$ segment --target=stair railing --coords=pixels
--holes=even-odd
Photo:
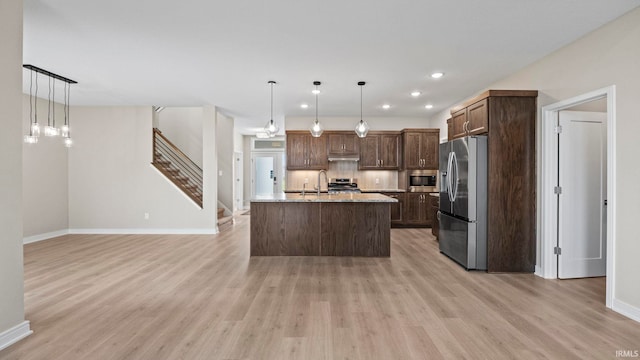
[[[197,204],[202,208],[203,198],[203,170],[169,140],[165,137],[159,129],[153,128],[153,159],[152,164]]]

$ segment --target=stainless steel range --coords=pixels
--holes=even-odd
[[[334,194],[339,193],[359,193],[361,192],[358,186],[356,178],[330,178],[328,184],[328,193]]]

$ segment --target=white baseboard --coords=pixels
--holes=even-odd
[[[1,333],[0,334],[0,350],[2,350],[32,334],[33,332],[30,328],[30,321],[25,321],[20,324],[13,327]]]
[[[538,265],[535,265],[534,275],[541,277],[544,277],[543,270],[542,272],[542,267]]]
[[[155,234],[183,234],[206,235],[218,234],[217,226],[216,228],[184,229],[158,229],[154,228],[150,229],[139,228],[127,229],[69,229],[69,234]]]
[[[612,310],[613,310],[635,321],[640,322],[640,308],[635,307],[624,302],[614,298],[612,302]]]
[[[69,230],[68,229],[65,229],[61,230],[35,235],[23,238],[23,244],[27,244],[31,243],[45,240],[65,235],[69,234]]]

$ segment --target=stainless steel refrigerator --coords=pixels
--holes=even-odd
[[[467,269],[487,270],[487,136],[469,136],[440,144],[439,153],[440,189],[439,226],[439,247],[441,252],[460,264]]]

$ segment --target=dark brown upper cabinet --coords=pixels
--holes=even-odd
[[[360,153],[359,170],[399,170],[401,161],[401,137],[400,132],[369,132],[365,138],[360,139]]]
[[[317,138],[312,136],[308,131],[287,131],[286,136],[287,150],[286,148],[287,162],[287,170],[319,170],[328,168],[327,143],[327,139],[324,135]]]
[[[439,129],[406,129],[402,131],[404,146],[404,169],[409,170],[418,170],[423,169],[438,170],[439,133]]]
[[[328,131],[324,133],[328,137],[329,151],[329,156],[335,156],[358,155],[360,142],[358,136],[352,131],[348,131],[340,132],[342,131],[330,132]]]

